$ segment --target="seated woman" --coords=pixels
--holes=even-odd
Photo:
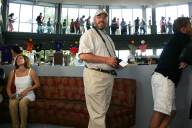
[[[13,69],[10,73],[7,85],[7,93],[10,99],[9,102],[9,106],[12,123],[12,128],[27,128],[28,107],[28,104],[33,101],[35,101],[35,97],[34,90],[35,89],[39,88],[40,84],[39,83],[39,79],[36,73],[33,69],[30,68],[29,63],[29,58],[26,56],[22,55],[18,55],[16,58],[15,63],[15,69]],[[15,90],[12,89],[14,88],[11,88],[15,86]]]

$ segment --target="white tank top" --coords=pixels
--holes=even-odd
[[[32,79],[30,75],[30,73],[31,69],[29,69],[28,75],[20,77],[17,77],[15,72],[15,79],[16,93],[19,94],[20,93],[27,88],[32,86]],[[28,92],[28,94],[24,97],[22,98],[26,98],[30,100],[31,101],[35,101],[35,96],[34,91],[32,91]]]

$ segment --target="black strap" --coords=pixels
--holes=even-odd
[[[189,119],[192,119],[192,100],[191,102],[190,112]]]
[[[101,34],[95,26],[93,26],[93,27],[101,38],[103,42],[104,43],[110,57],[111,56],[112,56],[107,46],[106,42]],[[113,50],[115,56],[116,56],[115,49],[111,43],[111,42],[108,38],[107,36],[107,38],[109,41]]]

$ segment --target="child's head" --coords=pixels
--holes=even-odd
[[[173,28],[174,33],[178,33],[179,32],[187,34],[192,35],[192,28],[190,20],[190,18],[186,17],[180,17],[178,18],[174,21]]]

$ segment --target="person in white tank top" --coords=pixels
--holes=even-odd
[[[9,102],[9,108],[12,121],[12,128],[27,128],[28,108],[28,106],[31,101],[35,101],[35,95],[34,90],[40,87],[39,79],[36,73],[33,69],[30,68],[29,63],[29,59],[27,56],[23,55],[19,55],[16,57],[15,64],[15,69],[14,69],[10,72],[8,81],[7,86],[7,93],[10,99]],[[13,86],[15,86],[15,90],[13,90]]]

